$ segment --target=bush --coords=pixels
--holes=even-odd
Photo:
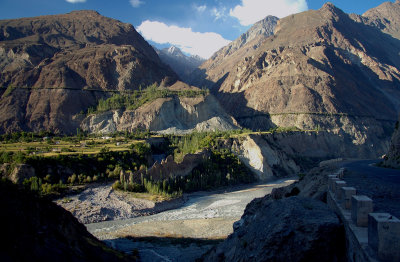
[[[68,180],[67,180],[69,184],[74,184],[75,183],[77,179],[77,175],[75,174],[71,175],[73,176],[68,177]]]
[[[121,185],[120,181],[115,181],[112,186],[113,189],[115,190],[122,189],[122,183]]]

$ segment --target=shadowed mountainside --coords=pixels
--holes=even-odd
[[[295,126],[302,129],[319,129],[328,130],[339,136],[346,136],[351,143],[372,148],[378,143],[387,146],[391,132],[399,110],[400,92],[400,41],[373,25],[356,20],[328,2],[319,10],[313,10],[289,16],[279,20],[273,36],[263,36],[258,45],[251,41],[239,48],[234,54],[225,56],[220,63],[224,67],[208,66],[219,53],[207,61],[200,67],[213,92],[227,112],[235,117],[241,126],[253,129],[266,129],[276,126],[290,127]],[[391,13],[400,10],[400,2],[390,4]],[[388,19],[399,19],[395,16],[389,16],[387,21],[395,28],[396,23]]]
[[[398,6],[400,4],[400,0],[396,0],[396,3],[390,2],[386,2],[382,4],[375,8],[370,9],[361,16],[358,16],[363,22],[372,25],[376,26],[384,32],[389,34],[398,39],[400,39],[400,10]]]
[[[187,56],[178,48],[174,46],[173,46],[159,50],[155,48],[156,51],[162,61],[173,69],[183,81],[188,82],[191,74],[196,68],[202,64],[205,60],[198,56]]]
[[[232,71],[233,66],[241,60],[246,52],[258,48],[260,44],[264,41],[264,39],[272,35],[278,20],[278,18],[273,16],[269,16],[264,19],[254,24],[248,31],[232,42],[218,51],[209,59],[202,64],[198,69],[194,71],[190,77],[190,84],[201,87],[205,86],[212,87],[213,83],[222,78],[226,72]]]
[[[388,153],[387,153],[385,158],[384,161],[384,165],[393,168],[400,168],[400,133],[399,122],[400,121],[396,122],[395,130],[392,136],[391,142]]]
[[[136,258],[128,256],[110,249],[103,243],[91,235],[86,229],[84,225],[79,223],[76,218],[62,208],[51,202],[37,197],[32,194],[19,189],[14,185],[9,182],[2,181],[0,184],[0,206],[2,211],[0,217],[4,227],[2,231],[2,235],[5,241],[0,248],[0,256],[3,261],[135,261]]]

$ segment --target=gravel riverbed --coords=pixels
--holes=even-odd
[[[294,178],[287,178],[268,183],[248,185],[237,187],[228,191],[204,192],[193,193],[186,196],[187,201],[180,207],[148,216],[86,224],[87,229],[98,238],[115,248],[128,253],[135,249],[139,251],[142,261],[193,261],[213,246],[213,244],[194,241],[190,244],[174,243],[170,240],[190,240],[201,240],[208,239],[214,240],[223,239],[233,232],[232,226],[234,222],[240,219],[247,204],[255,198],[262,197],[271,192],[273,188],[286,186],[294,182]],[[145,237],[153,239],[146,241]],[[154,242],[154,237],[160,240]],[[169,244],[165,244],[165,238]]]

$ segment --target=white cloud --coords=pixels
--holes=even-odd
[[[83,3],[87,1],[85,0],[66,0],[67,2],[72,3]]]
[[[144,38],[160,44],[170,44],[178,47],[185,52],[202,57],[206,59],[210,57],[211,55],[222,47],[228,44],[230,41],[225,39],[219,34],[211,32],[202,33],[198,32],[193,32],[191,28],[186,28],[175,26],[170,26],[158,21],[152,21],[146,20],[139,26],[137,28]]]
[[[140,5],[144,3],[143,1],[139,0],[129,0],[130,4],[135,8],[139,7]]]
[[[194,5],[194,8],[197,12],[202,13],[207,9],[207,6],[206,5],[202,5],[200,6]]]
[[[215,21],[220,19],[224,19],[226,16],[226,8],[223,7],[218,9],[214,7],[214,8],[211,9],[211,13],[214,17],[215,15]]]
[[[276,16],[280,18],[296,13],[308,10],[308,6],[306,0],[242,0],[242,4],[237,6],[230,10],[230,15],[238,19],[242,25],[247,26],[253,24],[269,15]]]

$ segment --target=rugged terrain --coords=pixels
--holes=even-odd
[[[6,226],[2,233],[4,240],[0,248],[0,256],[3,261],[116,261],[135,261],[135,257],[129,257],[111,249],[91,235],[86,229],[84,225],[80,224],[71,214],[53,203],[37,197],[32,194],[18,189],[17,186],[1,181],[0,184],[0,201],[1,213],[0,218],[2,223]]]
[[[191,74],[196,68],[202,64],[205,60],[198,56],[187,56],[178,48],[174,46],[170,46],[172,47],[161,49],[162,50],[155,49],[161,60],[162,61],[173,69],[183,81],[188,82]]]
[[[118,220],[141,216],[146,216],[161,212],[166,210],[180,207],[184,202],[182,198],[175,199],[169,201],[157,202],[145,199],[135,198],[135,196],[127,192],[113,190],[112,185],[110,183],[103,185],[95,184],[87,187],[84,191],[79,194],[56,200],[56,203],[73,214],[80,222],[85,224],[111,220]]]
[[[395,3],[391,2],[386,2],[382,4],[375,8],[370,9],[361,16],[355,16],[355,19],[359,19],[366,23],[377,27],[383,31],[400,40],[400,10],[398,6],[400,2],[399,0],[396,0]]]
[[[384,166],[395,168],[400,168],[400,137],[399,122],[396,122],[396,125],[394,133],[393,133],[389,150],[384,158],[384,163],[383,161]]]
[[[47,130],[65,133],[74,132],[79,125],[83,117],[79,113],[94,105],[99,98],[107,97],[110,90],[120,91],[138,89],[157,82],[165,85],[177,79],[176,74],[167,66],[163,64],[154,50],[130,24],[125,24],[113,19],[104,17],[94,11],[76,11],[63,15],[44,16],[0,21],[0,87],[2,87],[0,105],[0,132],[24,130]]]
[[[319,161],[326,159],[332,159],[341,157],[348,158],[373,158],[377,156],[377,152],[385,152],[387,145],[383,143],[374,145],[375,152],[369,148],[361,145],[355,146],[343,136],[338,136],[331,132],[323,131],[317,132],[311,131],[309,132],[280,132],[261,134],[254,134],[246,135],[235,138],[221,139],[218,145],[219,148],[227,149],[235,153],[240,159],[257,177],[260,181],[268,181],[305,171],[309,169]]]
[[[190,83],[197,86],[206,86],[210,88],[214,85],[213,84],[223,78],[225,74],[233,70],[234,66],[243,59],[245,53],[258,48],[265,39],[273,34],[278,18],[273,16],[269,16],[264,19],[254,24],[248,31],[232,42],[215,53],[211,58],[206,61],[194,71],[190,77]]]
[[[136,129],[147,129],[164,133],[185,133],[193,131],[201,131],[230,130],[239,128],[239,126],[233,118],[227,114],[212,94],[193,97],[180,97],[176,96],[161,98],[155,100],[147,103],[135,110],[113,110],[102,113],[90,115],[84,119],[81,124],[81,129],[94,133],[110,133],[118,131],[132,131]],[[174,90],[200,90],[178,81],[167,89]]]
[[[272,36],[252,41],[242,46],[232,54],[224,56],[219,52],[216,57],[222,57],[218,63],[214,63],[215,55],[200,67],[203,71],[205,80],[228,113],[234,116],[240,125],[247,128],[264,130],[276,126],[297,127],[301,129],[322,129],[331,131],[357,146],[362,145],[370,148],[379,143],[388,143],[390,135],[399,111],[400,84],[400,40],[385,32],[395,32],[398,16],[385,14],[396,14],[400,9],[400,2],[385,5],[388,12],[378,12],[382,7],[370,11],[357,20],[354,15],[349,16],[329,2],[319,10],[312,10],[283,18],[279,20]],[[385,19],[387,25],[382,31],[371,22],[363,22],[378,19]]]
[[[266,197],[251,202],[246,208],[245,212],[240,221],[234,223],[234,232],[222,243],[210,251],[203,257],[203,261],[324,261],[343,261],[345,248],[344,228],[339,219],[334,212],[330,210],[328,206],[319,201],[308,198],[293,197],[274,201]]]

